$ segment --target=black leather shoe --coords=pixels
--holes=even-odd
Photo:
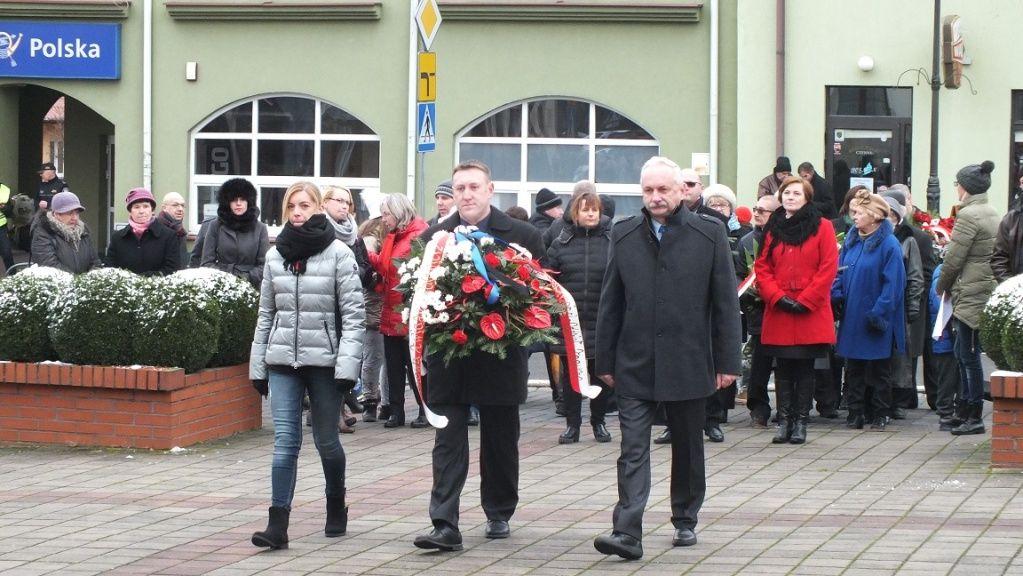
[[[416,429],[420,429],[428,427],[429,425],[425,418],[425,414],[422,412],[420,412],[416,419],[410,423],[410,427]]]
[[[558,441],[559,444],[569,444],[578,442],[580,435],[580,429],[576,426],[568,426],[564,432],[559,436]]]
[[[486,524],[485,537],[491,539],[499,539],[508,538],[510,534],[510,527],[508,522],[504,520],[488,520]]]
[[[675,529],[672,545],[678,547],[694,546],[697,542],[697,537],[693,530],[686,528]]]
[[[656,438],[655,437],[654,443],[659,445],[670,444],[672,438],[670,429],[665,428],[663,432]]]
[[[621,533],[613,532],[609,535],[602,535],[597,537],[594,541],[594,546],[597,551],[606,555],[615,555],[628,560],[637,560],[641,558],[643,554],[642,543],[634,537]]]
[[[719,425],[715,424],[708,424],[704,429],[705,434],[710,441],[713,442],[719,443],[724,441],[724,435]]]
[[[458,551],[463,549],[461,533],[458,530],[447,526],[442,527],[436,527],[428,534],[417,536],[414,540],[414,544],[417,548],[444,551]]]
[[[889,422],[889,417],[885,416],[877,416],[873,421],[871,425],[871,430],[884,431]]]
[[[604,423],[601,423],[592,425],[595,440],[600,443],[606,443],[612,441],[612,436],[606,427]]]
[[[392,413],[384,424],[384,428],[398,428],[404,426],[404,419],[396,414]]]

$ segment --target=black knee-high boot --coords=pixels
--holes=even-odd
[[[791,408],[794,382],[788,374],[781,374],[776,369],[775,378],[776,400],[778,411],[778,424],[776,434],[772,440],[774,444],[788,443],[791,439],[793,416]]]

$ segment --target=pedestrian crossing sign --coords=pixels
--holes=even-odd
[[[435,151],[436,147],[436,102],[418,102],[417,125],[417,152],[423,153]]]

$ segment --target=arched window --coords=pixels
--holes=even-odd
[[[366,215],[360,197],[362,190],[379,190],[380,154],[380,139],[366,124],[340,108],[316,99],[294,95],[278,95],[258,98],[220,110],[198,126],[191,134],[189,226],[193,232],[206,217],[216,216],[217,205],[216,192],[221,183],[231,178],[242,177],[252,181],[259,192],[261,219],[274,233],[282,227],[281,205],[285,189],[299,179],[310,180],[319,185],[332,184],[346,186],[354,192],[357,210]]]
[[[575,182],[585,179],[594,181],[600,193],[614,198],[618,215],[637,213],[641,205],[639,171],[645,161],[659,153],[659,144],[650,133],[622,114],[594,103],[565,99],[536,99],[513,104],[491,113],[470,125],[458,138],[456,154],[459,160],[478,159],[488,164],[491,168],[496,191],[494,203],[502,210],[517,204],[532,213],[536,191],[545,187],[563,196],[566,204]]]

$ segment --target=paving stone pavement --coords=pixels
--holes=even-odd
[[[385,430],[381,424],[358,423],[355,434],[342,436],[348,460],[349,530],[344,538],[323,537],[324,505],[322,472],[308,430],[302,452],[288,550],[264,552],[249,544],[250,534],[266,525],[273,428],[266,417],[262,430],[195,447],[182,453],[15,446],[0,447],[0,573],[23,575],[271,575],[332,574],[404,575],[423,573],[557,576],[579,574],[747,574],[854,575],[1023,574],[1023,472],[989,470],[989,436],[954,437],[938,432],[935,414],[918,409],[883,432],[846,430],[840,421],[814,420],[807,445],[771,445],[772,431],[752,429],[743,406],[732,412],[724,444],[707,444],[708,495],[698,525],[699,545],[689,548],[671,548],[669,490],[670,448],[652,445],[654,483],[645,519],[644,558],[634,563],[602,556],[592,548],[593,537],[608,531],[616,496],[617,420],[608,419],[615,442],[598,445],[586,429],[578,445],[557,445],[564,421],[554,415],[547,390],[534,388],[522,410],[520,501],[509,540],[485,540],[477,471],[471,471],[461,505],[465,551],[447,554],[415,550],[410,541],[427,528],[432,434],[429,430]],[[472,460],[477,462],[478,432],[471,430]]]

